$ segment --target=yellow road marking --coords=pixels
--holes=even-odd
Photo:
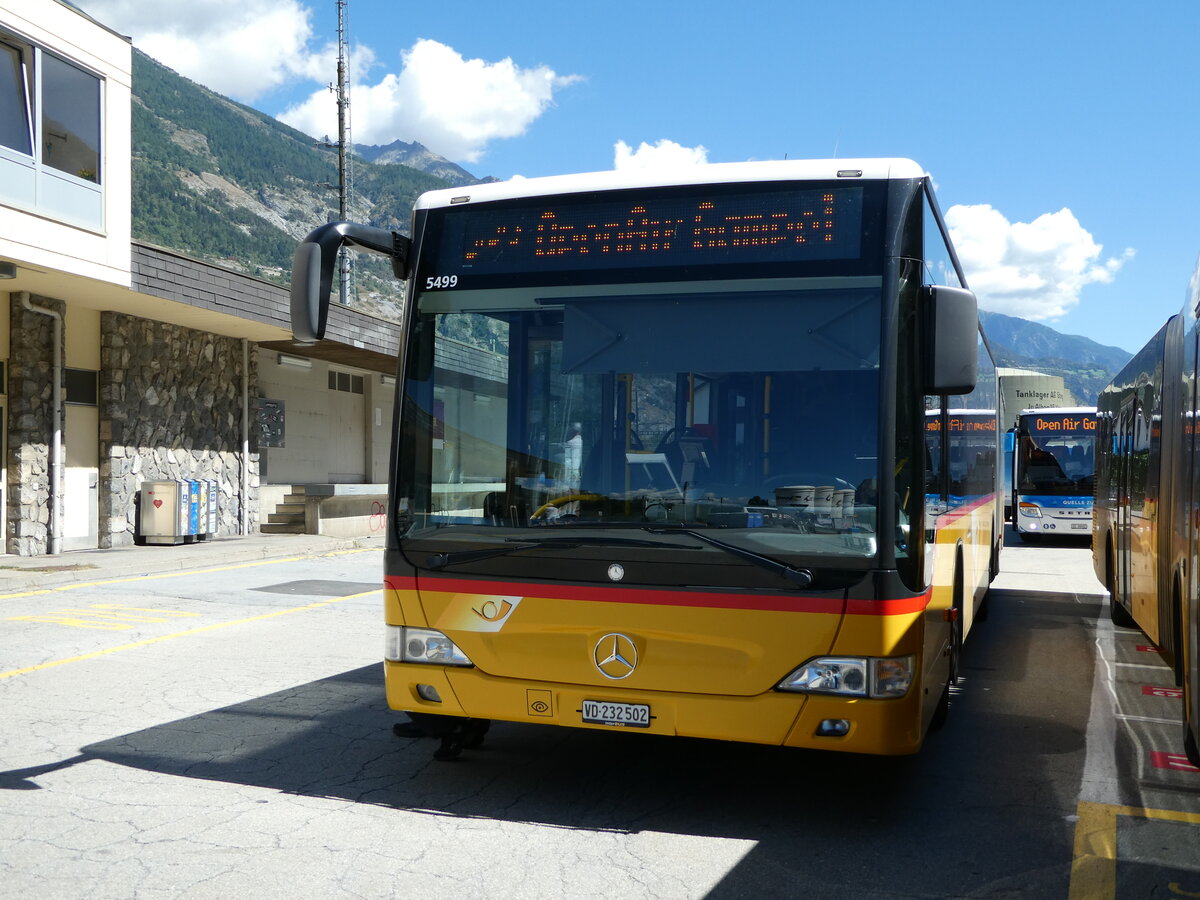
[[[1200,814],[1082,802],[1078,804],[1069,896],[1069,900],[1113,900],[1116,896],[1117,818],[1123,816],[1179,822],[1200,825]],[[1181,892],[1178,885],[1173,884],[1169,887],[1178,896],[1190,896]]]
[[[52,587],[8,594],[0,594],[0,600],[14,599],[24,597],[44,595],[56,592],[139,581],[192,576],[266,565],[287,563],[316,558],[311,556],[296,556],[287,558],[258,560],[252,562],[175,572],[145,574],[101,581],[71,583]],[[376,551],[378,548],[356,548],[344,550],[330,551],[319,556],[333,556]]]
[[[349,599],[367,596],[376,592],[372,590],[321,601],[241,619],[212,624],[117,646],[63,659],[51,661],[8,671],[0,672],[0,680],[11,677],[47,669],[71,663],[88,660],[173,639],[234,626],[261,621],[297,612],[319,608]]]
[[[26,621],[55,624],[99,630],[128,630],[135,627],[134,623],[160,623],[169,621],[173,618],[198,617],[200,613],[130,607],[111,604],[92,604],[85,608],[64,608],[49,610],[44,613],[9,617],[6,621]],[[153,616],[141,614],[153,612]]]

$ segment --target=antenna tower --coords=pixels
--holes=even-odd
[[[336,94],[338,114],[339,221],[348,221],[348,198],[352,189],[352,150],[350,124],[350,87],[347,62],[348,51],[346,36],[348,25],[348,0],[336,0],[338,21],[338,45]],[[339,257],[339,302],[343,305],[348,305],[351,285],[351,259],[348,249],[342,247]]]

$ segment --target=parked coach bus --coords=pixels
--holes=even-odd
[[[946,712],[962,649],[997,563],[1002,534],[996,485],[955,506],[945,460],[930,464],[924,442],[926,407],[996,406],[995,375],[969,291],[925,172],[908,160],[835,160],[701,166],[667,176],[618,172],[497,183],[430,192],[416,202],[411,238],[346,222],[318,228],[297,250],[293,286],[293,327],[299,340],[322,336],[335,254],[344,243],[387,254],[407,284],[385,560],[386,687],[389,703],[442,742],[435,756],[451,757],[480,740],[487,720],[638,731],[881,754],[913,753]],[[937,507],[926,508],[931,465],[938,466]]]
[[[1002,456],[1002,440],[998,438],[999,418],[995,409],[954,408],[943,415],[939,409],[926,412],[927,477],[930,490],[927,499],[927,510],[942,502],[943,493],[942,462],[947,466],[948,490],[944,495],[946,510],[981,503],[989,503],[998,483],[997,467]],[[949,444],[944,453],[942,447],[943,435],[949,435]]]
[[[1200,675],[1197,668],[1200,657],[1200,571],[1200,450],[1194,425],[1198,411],[1197,305],[1200,301],[1200,268],[1198,264],[1182,314],[1171,317],[1101,393],[1098,402],[1097,464],[1093,532],[1093,556],[1096,573],[1110,592],[1110,617],[1117,626],[1140,628],[1174,668],[1177,683],[1183,686],[1184,745],[1191,763],[1200,766]]]
[[[1095,407],[1024,409],[1019,415],[1015,438],[1013,488],[1014,530],[1024,542],[1043,536],[1078,536],[1091,538],[1097,420]]]

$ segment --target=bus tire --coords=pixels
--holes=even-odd
[[[963,622],[965,581],[963,571],[962,551],[960,546],[954,581],[954,588],[953,613],[951,619],[951,638],[949,676],[948,684],[957,684],[961,665],[961,659],[963,640]]]
[[[1130,613],[1116,600],[1115,596],[1110,591],[1109,602],[1109,614],[1111,623],[1118,627],[1130,629],[1135,629],[1138,627],[1136,622]]]
[[[1187,758],[1192,765],[1200,768],[1200,746],[1197,742],[1197,737],[1190,724],[1185,719],[1184,728],[1184,747]]]
[[[1115,569],[1111,544],[1109,543],[1105,558],[1106,587],[1109,594],[1109,617],[1113,625],[1124,628],[1138,628],[1137,624],[1133,617],[1120,603],[1117,598],[1115,575]]]

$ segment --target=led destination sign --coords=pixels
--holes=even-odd
[[[435,261],[422,261],[429,276],[459,276],[454,286],[464,287],[471,276],[568,270],[594,270],[748,263],[780,263],[858,259],[863,245],[865,219],[877,219],[879,203],[864,213],[867,185],[817,187],[730,190],[719,186],[687,191],[625,192],[611,199],[547,198],[543,203],[497,204],[446,209],[434,251]]]
[[[987,417],[966,417],[958,416],[951,413],[948,422],[948,431],[953,434],[964,433],[995,433],[997,429],[997,422],[995,416]],[[939,433],[941,429],[941,419],[934,416],[929,416],[926,421],[926,433]]]
[[[1097,427],[1097,420],[1095,414],[1085,414],[1076,415],[1066,414],[1038,415],[1034,417],[1026,417],[1026,428],[1032,433],[1077,433],[1094,432]]]

